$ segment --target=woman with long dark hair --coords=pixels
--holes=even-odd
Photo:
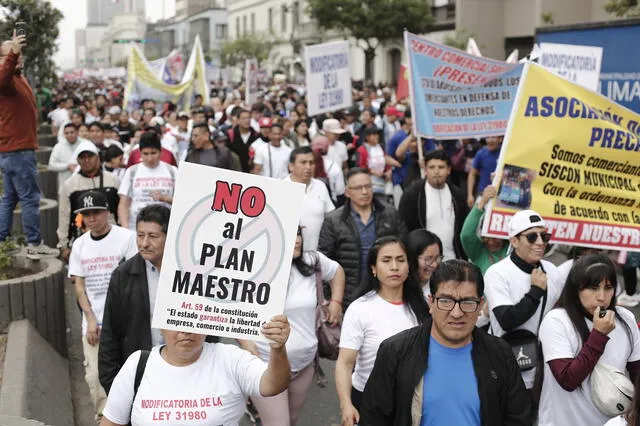
[[[342,314],[342,299],[344,290],[345,276],[341,266],[321,253],[312,251],[303,251],[303,241],[299,227],[294,250],[285,302],[284,313],[288,318],[291,329],[290,337],[286,345],[287,354],[291,368],[291,379],[288,389],[274,396],[266,397],[258,395],[252,397],[252,401],[258,412],[263,426],[295,425],[298,421],[306,398],[314,377],[314,360],[316,356],[318,342],[316,334],[316,307],[318,303],[317,296],[317,278],[329,282],[331,287],[331,298],[328,308],[328,322],[335,326],[340,322]],[[239,340],[241,346],[264,361],[269,359],[269,343]]]
[[[409,232],[407,239],[407,246],[411,270],[415,272],[426,299],[430,293],[429,284],[431,276],[441,263],[443,259],[443,249],[441,240],[437,235],[423,228]]]
[[[339,354],[335,370],[336,387],[341,408],[342,424],[349,426],[356,424],[359,420],[359,409],[361,404],[363,391],[374,364],[378,348],[383,340],[424,321],[428,316],[428,308],[418,281],[410,271],[406,247],[398,237],[388,236],[377,239],[369,251],[367,261],[367,272],[359,292],[361,296],[354,301],[346,311],[341,334]]]
[[[294,130],[295,136],[294,143],[296,147],[305,146],[309,146],[311,141],[309,133],[309,127],[307,121],[301,118],[296,120],[294,124]]]
[[[591,396],[591,374],[598,362],[611,366],[622,372],[627,371],[634,380],[640,372],[640,335],[633,313],[616,305],[615,291],[617,284],[616,268],[605,254],[592,254],[577,259],[572,267],[556,308],[550,311],[543,320],[539,332],[544,360],[543,382],[539,407],[539,425],[563,425],[600,426],[610,419],[593,404]]]

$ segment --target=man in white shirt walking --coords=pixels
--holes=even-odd
[[[69,277],[73,280],[76,296],[82,312],[82,330],[85,361],[85,376],[97,414],[99,417],[106,403],[106,395],[99,382],[98,373],[98,354],[101,328],[105,302],[111,274],[121,262],[134,256],[137,252],[135,234],[131,231],[109,223],[109,213],[107,199],[100,191],[89,191],[83,195],[81,207],[75,210],[75,214],[81,214],[88,231],[76,240],[71,251],[69,266]]]
[[[303,242],[305,250],[317,250],[320,231],[323,223],[325,214],[335,209],[327,188],[323,182],[313,178],[315,163],[315,158],[312,150],[310,146],[305,146],[294,149],[291,153],[289,163],[289,167],[290,175],[284,180],[305,184],[305,196],[303,201],[300,221],[300,225],[302,229]]]
[[[282,144],[283,129],[280,124],[273,124],[270,130],[269,142],[261,144],[255,148],[254,164],[252,173],[261,175],[266,177],[270,177],[278,179],[284,179],[288,174],[288,169],[289,157],[292,150],[288,147]],[[254,146],[257,144],[254,141]]]

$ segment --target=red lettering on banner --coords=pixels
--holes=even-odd
[[[411,42],[411,46],[412,50],[416,53],[435,58],[439,58],[442,54],[443,50],[441,48],[422,42],[418,40],[412,39]]]
[[[250,187],[243,191],[241,184],[232,184],[230,187],[227,182],[221,181],[216,181],[216,188],[212,205],[211,210],[216,211],[225,211],[232,214],[237,214],[239,206],[243,214],[248,217],[255,217],[260,215],[266,206],[266,197],[264,192],[259,187]]]

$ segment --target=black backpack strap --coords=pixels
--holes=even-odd
[[[137,366],[134,384],[134,397],[132,401],[135,400],[136,395],[142,379],[150,353],[150,351],[146,350],[142,350]]]

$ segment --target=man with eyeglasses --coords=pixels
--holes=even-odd
[[[331,259],[337,261],[345,271],[346,279],[343,306],[344,310],[357,296],[356,291],[367,268],[367,256],[370,248],[377,239],[384,236],[395,235],[403,239],[406,235],[406,229],[397,212],[392,206],[385,204],[374,198],[371,177],[367,169],[353,168],[346,173],[345,205],[329,213],[325,217],[320,233],[318,250]]]
[[[486,272],[484,278],[487,284],[486,293],[490,315],[490,331],[493,335],[501,337],[512,345],[516,354],[520,354],[520,367],[527,390],[533,388],[535,377],[537,334],[543,316],[553,308],[560,295],[563,283],[559,282],[556,266],[543,259],[546,247],[552,235],[546,232],[546,223],[538,213],[532,210],[525,210],[517,213],[512,217],[509,227],[509,241],[513,249],[510,256],[491,266]]]
[[[484,283],[480,269],[464,260],[450,260],[441,264],[431,277],[428,302],[432,318],[420,325],[389,338],[380,345],[372,372],[364,390],[359,424],[370,426],[453,425],[531,425],[531,403],[520,374],[518,365],[509,346],[502,340],[489,335],[474,326],[484,303]]]

